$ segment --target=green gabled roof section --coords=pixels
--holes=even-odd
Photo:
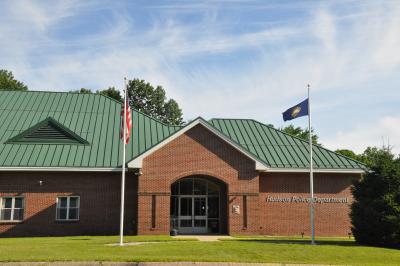
[[[128,145],[129,148],[127,152],[127,162],[131,159],[135,158],[153,147],[175,133],[180,130],[184,126],[176,126],[168,125],[148,115],[137,111],[132,109],[132,128],[131,137],[130,141]]]
[[[305,169],[309,168],[309,143],[297,137],[288,134],[284,132],[251,119],[212,119],[208,122],[219,130],[225,135],[259,158],[273,169]],[[313,145],[313,158],[314,168],[318,169],[337,170],[366,170],[366,165],[347,157],[324,148],[318,145]]]
[[[198,117],[179,129],[171,135],[163,140],[163,141],[152,147],[145,152],[134,158],[128,162],[128,167],[133,168],[142,168],[143,164],[143,159],[157,150],[161,148],[168,143],[174,140],[186,132],[197,126],[201,126],[226,142],[234,148],[255,162],[255,166],[256,170],[263,171],[269,170],[268,169],[267,165],[251,153],[244,149],[238,144],[222,133],[201,117]]]
[[[119,136],[121,103],[109,97],[97,94],[84,94],[64,92],[18,91],[0,91],[0,141],[0,167],[25,167],[30,168],[41,167],[92,168],[121,168],[122,145]],[[132,117],[133,123],[130,142],[127,146],[127,160],[137,156],[175,132],[182,127],[167,125],[138,111],[132,110]],[[49,143],[41,142],[33,143],[15,142],[9,141],[49,118],[50,116],[54,124],[61,125],[63,129],[67,129],[89,143],[89,145],[73,145],[62,143]]]
[[[85,94],[61,92],[19,91],[0,91],[0,169],[11,168],[33,168],[42,167],[46,168],[113,169],[121,167],[122,144],[119,135],[121,119],[120,115],[121,103],[109,97],[97,94]],[[309,165],[308,157],[309,147],[308,142],[292,136],[254,120],[242,119],[212,119],[206,123],[219,132],[235,145],[239,147],[259,161],[273,169],[291,169],[296,170],[307,169]],[[128,162],[138,157],[187,126],[174,126],[163,123],[143,113],[132,109],[132,128],[130,141],[127,146],[126,157]],[[313,146],[315,168],[333,170],[365,170],[366,166],[361,163],[326,149],[317,145]]]
[[[16,143],[25,144],[77,144],[88,145],[89,143],[78,135],[69,129],[52,118],[49,117],[44,120],[29,128],[16,136],[13,137],[5,142],[7,144],[18,144]]]

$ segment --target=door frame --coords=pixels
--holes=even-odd
[[[206,234],[208,231],[208,199],[207,195],[181,195],[179,196],[178,197],[178,202],[179,206],[178,211],[178,232],[181,234]],[[184,198],[190,198],[191,200],[191,215],[181,215],[181,207],[182,205],[180,200]],[[205,215],[195,215],[195,199],[197,198],[204,199],[205,203]],[[181,220],[191,220],[192,227],[181,227]],[[203,228],[203,226],[195,226],[194,224],[195,220],[205,220],[205,224]]]
[[[227,222],[226,213],[226,193],[227,185],[221,181],[211,176],[195,175],[189,176],[177,180],[171,184],[170,211],[170,226],[171,230],[177,230],[177,234],[218,234],[225,231],[223,231]],[[180,216],[182,209],[181,198],[191,198],[191,215]],[[195,199],[203,197],[206,209],[205,215],[195,215]],[[197,189],[195,189],[197,179],[205,183],[205,190],[200,188],[198,184]],[[210,206],[210,199],[216,198],[219,199],[218,200],[217,204],[211,203],[214,206]],[[205,220],[205,226],[194,226],[195,220],[203,222],[196,222],[198,224],[204,225]],[[181,227],[181,221],[185,220],[184,225],[187,226]],[[212,212],[217,210],[217,215]],[[213,217],[209,217],[210,213],[211,213]],[[190,186],[187,180],[190,180]],[[184,187],[180,186],[184,183]]]

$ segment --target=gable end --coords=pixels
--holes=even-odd
[[[70,144],[87,145],[90,143],[69,129],[52,118],[49,117],[44,120],[13,137],[5,142],[7,144]]]
[[[212,133],[230,145],[241,153],[255,162],[255,166],[256,170],[261,171],[266,171],[268,168],[268,166],[246,150],[216,129],[200,117],[190,123],[159,143],[130,161],[128,163],[128,168],[142,168],[143,160],[146,157],[186,132],[195,126],[199,124]]]

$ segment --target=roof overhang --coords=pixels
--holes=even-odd
[[[199,117],[188,124],[184,127],[162,141],[150,149],[146,151],[140,155],[129,162],[128,163],[128,168],[142,168],[143,159],[157,150],[161,148],[170,142],[174,140],[189,130],[198,125],[201,125],[214,134],[241,153],[247,157],[255,162],[255,167],[257,171],[266,171],[270,168],[265,163],[261,161],[255,156],[244,149],[238,144],[232,140],[216,129],[206,121],[203,118]]]
[[[29,171],[27,172],[36,171],[43,171],[54,172],[52,171],[59,172],[122,172],[122,168],[99,168],[79,167],[0,167],[0,172],[5,171],[11,172],[12,171]]]
[[[340,173],[357,174],[361,174],[366,173],[366,171],[361,169],[313,169],[314,174],[315,173]],[[298,169],[292,168],[271,168],[266,171],[268,173],[309,173],[311,169],[305,168],[296,168]]]

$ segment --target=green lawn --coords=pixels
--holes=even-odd
[[[203,242],[191,240],[184,240],[178,241],[167,236],[129,236],[125,238],[125,242],[159,242],[135,246],[107,246],[106,243],[116,243],[119,238],[115,236],[83,236],[79,237],[56,237],[34,238],[6,238],[0,239],[0,261],[113,261],[215,261],[248,262],[295,263],[371,265],[400,265],[400,250],[359,246],[352,241],[344,238],[330,238],[318,239],[316,247],[309,245],[309,241],[296,238],[239,237],[233,240],[227,240],[215,242]]]

